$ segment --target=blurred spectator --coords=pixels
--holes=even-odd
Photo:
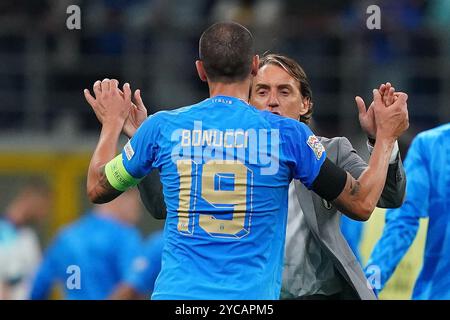
[[[30,285],[32,280],[32,276],[39,264],[41,257],[41,251],[38,238],[35,232],[29,225],[41,221],[49,213],[51,203],[50,192],[46,184],[37,180],[28,183],[22,188],[11,202],[6,209],[4,216],[0,218],[0,299],[26,299],[28,295]]]
[[[117,284],[124,281],[131,268],[133,259],[137,256],[141,247],[141,237],[134,226],[140,217],[140,203],[138,199],[137,190],[132,189],[109,203],[95,206],[93,210],[60,232],[46,252],[35,279],[31,294],[31,299],[47,299],[55,282],[63,285],[66,299],[105,299],[113,292]]]
[[[126,280],[122,284],[118,286],[117,290],[112,294],[110,298],[119,300],[142,299],[146,298],[149,299],[153,291],[154,284],[161,268],[161,258],[164,244],[163,231],[157,231],[149,236],[143,246],[141,253],[134,259],[131,271]]]
[[[317,0],[312,2],[292,0],[171,0],[33,0],[3,0],[0,4],[0,53],[3,63],[0,67],[0,130],[28,130],[57,136],[61,128],[72,127],[73,136],[84,136],[97,129],[95,118],[78,106],[83,103],[79,93],[94,78],[106,75],[111,78],[126,79],[146,91],[155,111],[187,101],[199,100],[207,94],[197,77],[191,61],[196,58],[196,44],[192,45],[192,38],[197,38],[205,23],[226,20],[237,20],[252,29],[258,52],[271,51],[282,52],[308,63],[311,79],[320,94],[317,102],[321,107],[315,118],[319,127],[327,129],[329,135],[352,134],[357,130],[349,125],[350,111],[341,112],[345,107],[336,108],[336,101],[347,101],[349,89],[360,92],[367,92],[378,83],[389,79],[397,84],[397,89],[410,92],[411,106],[411,127],[417,130],[434,126],[437,121],[443,119],[443,107],[430,110],[428,105],[438,105],[447,98],[445,57],[450,53],[448,0],[403,0],[393,1]],[[381,30],[366,29],[367,7],[374,4],[381,7]],[[69,16],[66,11],[68,5],[78,5],[81,10],[81,30],[68,30],[65,23]]]
[[[269,27],[274,25],[278,20],[282,7],[282,1],[254,0],[239,0],[229,1],[221,0],[216,2],[211,14],[212,22],[215,22],[225,20],[232,20],[251,27]]]
[[[2,0],[0,3],[0,18],[2,22],[3,27],[9,29],[18,29],[22,31],[26,31],[29,30],[42,20],[42,14],[49,9],[49,0],[35,0],[31,1],[25,0]]]
[[[224,0],[217,0],[211,8],[211,13],[208,20],[212,23],[220,21],[229,20],[235,21],[242,24],[251,29],[254,34],[256,49],[264,51],[273,48],[274,43],[279,36],[283,24],[281,19],[281,15],[284,5],[284,1],[260,0],[234,0],[230,1]]]

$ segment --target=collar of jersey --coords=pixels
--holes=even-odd
[[[218,96],[211,97],[206,100],[219,99],[226,99],[230,100],[234,102],[240,102],[248,106],[250,106],[249,103],[239,98],[231,96],[220,95],[216,95]]]

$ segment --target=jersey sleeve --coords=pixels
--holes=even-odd
[[[292,170],[293,178],[299,180],[309,189],[311,189],[312,185],[318,174],[326,158],[326,153],[324,148],[320,141],[306,125],[297,121],[288,121],[290,125],[281,129],[281,134],[284,141],[283,145],[284,147],[283,151]]]
[[[122,151],[123,164],[128,173],[134,177],[138,178],[142,178],[151,171],[159,148],[158,144],[159,132],[159,118],[157,114],[151,116],[141,125],[132,138],[124,147]]]
[[[159,133],[159,122],[156,114],[149,117],[138,129],[133,137],[125,145],[121,153],[115,158],[106,164],[105,171],[108,181],[116,190],[123,191],[138,184],[153,168],[153,164],[156,158],[159,147],[158,143]]]

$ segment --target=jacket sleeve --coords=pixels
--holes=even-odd
[[[138,185],[139,190],[141,199],[146,209],[154,218],[159,219],[165,219],[167,214],[164,199],[162,187],[159,177],[159,173],[157,170],[153,170],[150,174],[143,179]]]
[[[397,208],[401,206],[405,197],[406,183],[405,172],[399,155],[398,153],[395,163],[389,165],[386,181],[383,191],[377,205],[380,208]],[[338,151],[338,166],[349,172],[353,177],[357,179],[367,167],[367,163],[358,155],[347,138],[342,137],[339,143],[340,143]]]
[[[406,184],[406,176],[401,159],[400,158],[400,153],[398,153],[397,157],[394,163],[390,164],[388,170],[386,182],[381,196],[379,201],[377,205],[380,208],[396,208],[401,207],[405,198]]]

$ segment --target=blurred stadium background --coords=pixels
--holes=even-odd
[[[248,26],[255,35],[259,54],[269,51],[286,54],[298,60],[310,77],[315,105],[313,129],[322,136],[347,136],[362,155],[366,156],[365,139],[359,127],[354,96],[361,95],[367,102],[371,100],[371,90],[382,82],[391,81],[397,90],[409,93],[410,130],[400,139],[400,148],[404,156],[413,137],[419,132],[450,121],[450,0],[399,0],[395,1],[357,0],[240,0],[88,0],[1,0],[0,6],[0,207],[2,211],[21,183],[31,176],[43,177],[49,182],[54,193],[52,214],[40,225],[39,234],[44,248],[60,227],[74,220],[90,206],[85,195],[85,179],[88,163],[99,134],[98,121],[83,97],[82,90],[91,87],[95,80],[107,77],[130,82],[132,88],[141,88],[144,101],[150,113],[189,104],[207,97],[207,87],[197,79],[194,62],[197,57],[197,42],[202,29],[213,22],[232,19]],[[425,228],[423,224],[415,244],[383,294],[382,298],[409,298],[413,282],[420,268]],[[361,250],[366,259],[382,229],[383,215],[382,210],[368,222]],[[370,30],[366,27],[367,7],[373,3],[381,7],[381,30]],[[81,30],[68,30],[66,9],[69,5],[78,5],[81,9]],[[160,228],[162,223],[145,214],[139,226],[144,234]]]

